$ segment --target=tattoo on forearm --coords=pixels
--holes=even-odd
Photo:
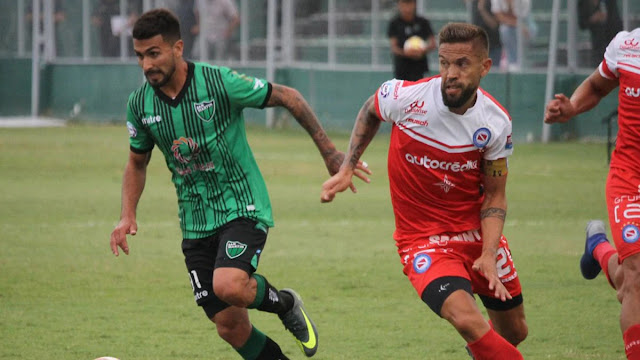
[[[506,218],[506,210],[499,208],[489,208],[481,210],[480,215],[480,220],[484,219],[488,217],[495,217],[500,219],[504,221]]]
[[[366,148],[377,132],[381,122],[369,112],[369,108],[373,99],[371,97],[363,106],[356,118],[356,124],[350,142],[350,151],[352,155],[349,161],[351,166],[355,167]]]
[[[274,83],[270,100],[268,102],[268,106],[282,106],[286,108],[296,120],[308,133],[321,151],[321,155],[325,158],[336,151],[330,140],[310,106],[300,93],[296,91],[285,92],[285,87]]]

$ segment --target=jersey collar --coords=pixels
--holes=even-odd
[[[173,107],[177,107],[181,102],[187,91],[191,83],[193,77],[195,65],[191,62],[187,61],[188,69],[187,75],[185,83],[182,88],[178,95],[173,99],[168,96],[164,93],[158,88],[153,88],[154,91],[157,97],[164,102]]]

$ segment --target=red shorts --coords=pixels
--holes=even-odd
[[[606,186],[606,198],[611,230],[615,245],[618,252],[620,262],[629,256],[640,253],[640,210],[640,174],[623,169],[617,168],[610,168]]]
[[[473,230],[460,233],[447,233],[416,239],[412,241],[406,241],[397,249],[404,267],[403,271],[410,281],[420,297],[430,282],[440,277],[451,276],[463,277],[471,281],[473,293],[490,297],[494,297],[494,292],[488,289],[488,280],[480,273],[472,269],[473,262],[480,257],[482,250],[482,239],[478,230]],[[497,255],[497,266],[498,274],[503,284],[512,296],[521,295],[521,287],[508,245],[506,238],[502,235]]]

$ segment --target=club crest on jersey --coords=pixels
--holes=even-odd
[[[243,243],[236,241],[227,241],[226,246],[226,253],[229,258],[232,259],[236,258],[240,256],[246,251],[247,247],[247,245]]]
[[[640,237],[640,231],[638,227],[634,225],[630,224],[625,226],[624,226],[622,230],[622,234],[623,240],[627,243],[633,243],[637,242]]]
[[[482,148],[486,147],[489,142],[491,138],[491,133],[489,129],[483,127],[475,131],[473,135],[473,143],[476,147],[481,148]]]
[[[421,274],[427,271],[431,265],[432,261],[432,260],[429,255],[425,254],[419,254],[414,258],[413,263],[413,267],[414,271],[418,274]]]
[[[212,120],[215,112],[215,100],[210,100],[212,101],[207,101],[199,103],[194,103],[194,107],[197,115],[202,121],[208,122]]]

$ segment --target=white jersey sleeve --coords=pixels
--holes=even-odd
[[[511,138],[512,136],[512,127],[510,122],[508,122],[500,129],[494,129],[493,136],[490,140],[486,148],[483,158],[486,160],[496,160],[502,158],[510,156],[513,152],[513,146]]]
[[[493,103],[487,107],[485,115],[493,120],[488,124],[491,137],[485,149],[483,157],[486,160],[495,160],[509,156],[513,154],[512,133],[512,123],[507,113],[496,104]]]
[[[629,32],[623,31],[619,32],[609,44],[606,49],[603,60],[599,66],[599,71],[602,76],[609,79],[616,79],[619,77],[618,68],[618,51],[620,48],[620,43],[624,41],[623,39]]]
[[[382,84],[375,94],[375,103],[376,111],[381,120],[388,122],[393,122],[396,118],[395,114],[401,109],[401,101],[399,101],[399,94],[403,81],[397,79],[393,79]]]

